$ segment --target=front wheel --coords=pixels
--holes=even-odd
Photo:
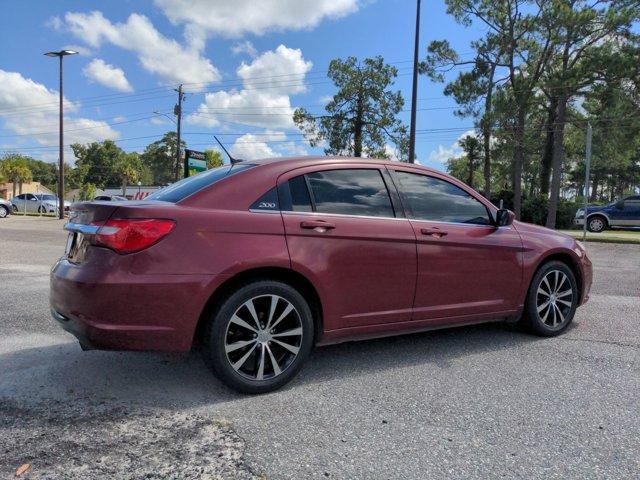
[[[278,281],[265,280],[252,283],[240,288],[226,298],[212,316],[206,330],[204,350],[205,360],[215,373],[227,386],[244,393],[264,393],[275,390],[289,382],[300,369],[311,351],[314,339],[313,317],[307,302],[298,291],[289,285]]]
[[[535,333],[542,336],[556,336],[565,331],[573,319],[579,299],[577,284],[573,272],[565,263],[558,261],[552,261],[545,264],[537,271],[532,280],[527,297],[523,319],[523,323]]]
[[[591,232],[597,233],[601,232],[606,229],[607,225],[606,219],[600,216],[594,216],[589,219],[587,225],[588,230]]]
[[[9,210],[6,206],[2,205],[0,205],[0,218],[6,218],[9,214]]]

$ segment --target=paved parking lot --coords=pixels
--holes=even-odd
[[[54,326],[48,314],[48,269],[63,250],[65,236],[58,220],[14,217],[0,222],[0,477],[7,478],[22,464],[31,465],[22,478],[368,478],[637,478],[640,461],[640,245],[589,244],[587,248],[595,266],[595,280],[590,302],[578,311],[573,327],[562,337],[542,340],[495,324],[319,348],[298,377],[281,391],[261,396],[242,396],[225,389],[205,368],[198,356],[81,351],[74,339]]]

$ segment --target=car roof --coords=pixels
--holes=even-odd
[[[417,163],[400,162],[396,160],[361,157],[332,156],[305,156],[301,157],[284,157],[266,158],[250,160],[242,160],[243,163],[259,165],[274,165],[282,163],[292,168],[298,168],[308,166],[326,164],[335,164],[370,163],[380,165],[386,165],[391,167],[398,166],[409,166],[418,168],[427,172],[442,174],[445,172],[425,167]]]

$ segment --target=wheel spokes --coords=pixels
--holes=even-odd
[[[251,332],[257,333],[257,330],[246,322],[240,318],[236,315],[235,315],[231,318],[231,322],[244,328],[253,331]]]
[[[227,359],[232,368],[240,375],[251,380],[264,381],[279,375],[291,365],[300,351],[304,332],[300,316],[291,302],[277,295],[268,294],[257,296],[245,301],[237,309],[230,319],[226,330],[224,347]]]

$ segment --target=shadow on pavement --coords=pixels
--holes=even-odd
[[[36,348],[27,348],[0,355],[0,362],[3,372],[0,377],[0,397],[34,401],[45,399],[131,402],[162,407],[188,408],[245,398],[222,385],[204,365],[198,353],[181,355],[130,352],[84,351],[74,342]],[[375,340],[340,344],[317,348],[297,378],[281,391],[293,391],[340,378],[362,376],[388,369],[397,369],[416,365],[431,368],[447,369],[460,358],[488,351],[506,350],[541,339],[505,327],[499,324],[486,324]]]

